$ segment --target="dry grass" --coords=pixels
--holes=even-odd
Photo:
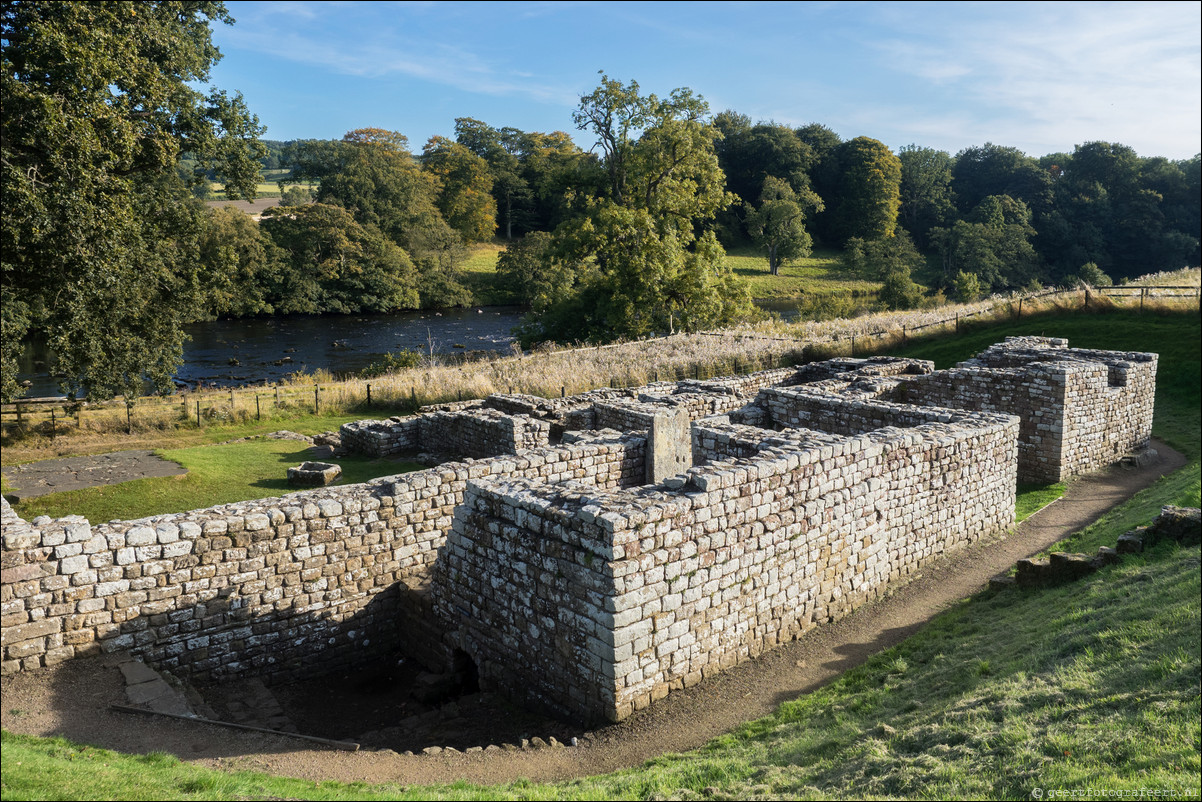
[[[909,311],[870,314],[848,319],[786,323],[774,321],[713,332],[688,334],[588,348],[554,348],[460,364],[439,364],[436,357],[423,366],[369,379],[336,380],[327,372],[297,375],[280,387],[181,393],[169,398],[138,398],[128,419],[123,403],[85,410],[79,427],[73,417],[64,423],[62,407],[58,412],[58,444],[49,444],[49,410],[26,412],[20,429],[6,411],[4,441],[6,457],[29,459],[95,450],[119,435],[121,449],[171,441],[183,431],[225,426],[282,425],[312,418],[315,407],[324,415],[376,417],[413,412],[418,406],[513,392],[552,398],[607,386],[636,386],[659,380],[728,375],[838,355],[861,355],[881,351],[905,341],[948,332],[973,323],[1008,319],[1055,310],[1142,308],[1146,311],[1198,305],[1197,293],[1141,298],[1138,292],[1109,298],[1095,289],[995,297],[976,302]],[[1202,271],[1196,269],[1154,276],[1157,285],[1201,286]],[[197,403],[201,411],[200,425],[196,419]]]

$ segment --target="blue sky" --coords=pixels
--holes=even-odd
[[[904,3],[342,2],[227,2],[236,25],[215,25],[214,39],[225,57],[212,71],[214,86],[242,93],[273,139],[336,138],[357,127],[379,127],[402,132],[417,152],[431,135],[454,136],[454,117],[468,117],[529,131],[567,130],[587,150],[593,143],[570,122],[579,97],[598,86],[598,70],[661,95],[683,85],[706,97],[714,113],[727,109],[793,126],[818,121],[848,139],[864,134],[896,148],[913,143],[951,152],[988,142],[1017,147],[1035,157],[1094,140],[1122,142],[1143,155],[1185,159],[1202,150],[1202,3]]]

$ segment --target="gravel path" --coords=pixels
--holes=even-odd
[[[108,704],[124,702],[124,680],[111,657],[72,661],[52,669],[2,678],[2,726],[9,731],[43,736],[55,735],[126,752],[166,751],[211,767],[252,769],[305,779],[420,784],[459,781],[502,783],[523,777],[538,781],[561,780],[635,766],[658,754],[690,750],[746,721],[771,713],[779,704],[822,685],[884,649],[899,643],[944,609],[979,590],[1018,559],[1036,553],[1091,522],[1112,507],[1186,463],[1182,455],[1157,442],[1162,460],[1139,469],[1113,469],[1072,481],[1064,497],[1022,523],[1009,537],[984,540],[931,564],[918,578],[839,622],[814,629],[799,640],[662,701],[622,723],[591,732],[575,747],[409,756],[387,751],[339,752],[272,735],[237,732],[193,723],[110,712]]]

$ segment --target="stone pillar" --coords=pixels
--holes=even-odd
[[[660,484],[667,478],[683,473],[692,467],[691,424],[687,408],[682,406],[661,412],[655,412],[647,438],[646,467],[646,480],[648,484]]]

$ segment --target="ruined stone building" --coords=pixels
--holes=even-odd
[[[841,359],[709,381],[660,382],[631,390],[600,390],[558,400],[499,394],[406,417],[344,425],[343,447],[382,456],[431,451],[460,457],[428,470],[189,512],[93,525],[82,518],[22,520],[3,504],[3,669],[7,674],[102,651],[127,650],[157,666],[207,681],[251,673],[279,682],[368,660],[398,647],[433,667],[473,665],[482,685],[558,714],[586,721],[620,720],[643,706],[855,609],[916,572],[934,556],[1013,526],[1016,483],[1048,483],[1104,466],[1147,444],[1151,432],[1156,355],[1069,349],[1062,339],[1012,338],[949,371],[934,371],[931,362],[898,358]]]

